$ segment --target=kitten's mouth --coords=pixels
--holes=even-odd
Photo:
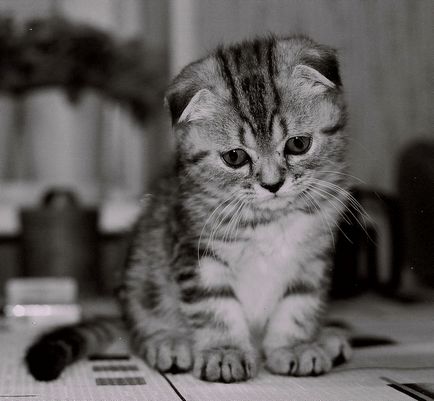
[[[257,207],[267,209],[278,209],[287,207],[288,205],[292,203],[290,196],[286,194],[272,194],[256,198],[256,202],[255,203]]]

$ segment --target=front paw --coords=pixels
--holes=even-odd
[[[170,372],[175,373],[188,371],[192,368],[193,361],[192,357],[191,344],[189,340],[181,336],[172,336],[169,334],[163,336],[159,335],[146,340],[142,346],[142,350],[141,355],[151,367],[161,372]]]
[[[273,349],[266,354],[266,366],[272,373],[284,375],[297,376],[310,376],[323,374],[331,370],[332,367],[344,362],[350,358],[351,354],[351,348],[345,336],[325,328],[318,338],[318,339],[310,343],[304,343],[289,347],[281,347]]]
[[[196,377],[206,381],[217,382],[223,382],[228,383],[247,380],[255,376],[257,372],[257,359],[253,352],[244,351],[234,347],[216,347],[198,352],[195,356],[193,373]]]

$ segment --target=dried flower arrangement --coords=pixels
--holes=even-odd
[[[157,102],[162,99],[162,89],[164,85],[164,76],[161,67],[140,40],[128,40],[122,41],[114,38],[106,32],[88,25],[74,23],[60,18],[53,18],[34,20],[19,28],[9,18],[0,18],[0,92],[19,95],[31,90],[49,86],[63,87],[71,99],[75,100],[81,91],[86,88],[91,88],[100,92],[105,96],[125,106],[139,122],[143,122],[156,106]]]

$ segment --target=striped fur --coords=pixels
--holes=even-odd
[[[344,338],[321,329],[333,244],[333,235],[346,204],[346,137],[344,132],[346,116],[337,61],[333,50],[303,37],[280,39],[271,36],[218,49],[209,56],[186,67],[175,79],[167,92],[167,103],[170,109],[176,141],[176,163],[170,176],[163,180],[147,203],[137,224],[125,272],[120,299],[126,324],[130,331],[133,350],[160,371],[192,371],[203,380],[229,382],[249,379],[255,375],[261,354],[265,356],[267,367],[274,373],[300,375],[317,374],[330,370],[334,358],[348,357],[349,349]],[[242,149],[248,156],[247,163],[235,169],[223,161],[222,155],[233,149]],[[288,151],[289,141],[300,136],[308,138],[309,147],[304,153],[294,154]],[[66,359],[68,364],[84,353],[76,351]]]

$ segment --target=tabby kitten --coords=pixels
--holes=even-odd
[[[176,141],[176,166],[148,202],[137,225],[124,276],[120,297],[124,319],[131,334],[132,348],[151,366],[160,371],[192,371],[196,377],[209,381],[235,382],[254,377],[262,360],[268,370],[276,374],[300,376],[321,374],[330,370],[334,362],[349,359],[350,348],[345,337],[322,326],[322,322],[333,248],[333,235],[346,204],[345,159],[346,149],[345,108],[335,51],[303,37],[278,38],[268,37],[217,49],[212,55],[186,66],[167,90],[167,102],[171,113]],[[112,321],[101,320],[60,329],[43,336],[28,351],[26,359],[30,372],[39,380],[50,380],[58,376],[66,365],[87,354],[101,351],[114,336],[117,330]]]

